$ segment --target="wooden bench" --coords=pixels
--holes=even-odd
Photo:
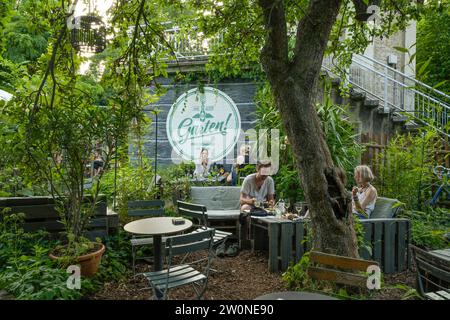
[[[309,257],[310,263],[314,266],[309,266],[307,270],[308,275],[313,279],[318,280],[329,281],[334,283],[369,289],[368,288],[368,279],[370,275],[369,268],[374,266],[379,267],[379,262],[360,259],[351,258],[330,254],[315,251],[311,251]]]
[[[450,300],[450,249],[427,251],[414,246],[411,246],[416,264],[417,272],[417,289],[419,294],[426,299],[433,300]]]
[[[61,220],[59,212],[56,210],[54,201],[52,197],[43,196],[39,197],[22,197],[0,198],[0,212],[5,208],[10,208],[12,213],[21,213],[25,214],[24,221],[21,226],[26,232],[32,232],[40,230],[45,230],[50,233],[55,234],[64,231],[64,226]],[[117,214],[112,214],[107,210],[106,199],[100,198],[101,201],[96,205],[94,215],[90,220],[89,226],[85,236],[91,239],[98,237],[102,238],[108,235],[110,230],[117,230],[118,224]]]
[[[208,224],[212,227],[225,231],[233,232],[236,237],[238,237],[240,228],[239,220],[240,206],[240,187],[234,186],[211,186],[199,187],[193,186],[190,190],[190,198],[189,202],[202,205],[207,208],[208,215]]]

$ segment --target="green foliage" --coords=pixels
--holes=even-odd
[[[127,217],[127,202],[134,200],[147,200],[154,199],[156,195],[156,190],[148,188],[151,186],[154,175],[154,170],[150,164],[150,160],[144,157],[141,165],[127,161],[121,162],[117,169],[116,184],[116,210],[122,218]],[[110,202],[112,201],[114,194],[114,187],[115,171],[112,167],[105,175],[102,181],[101,193],[105,194]]]
[[[317,290],[317,287],[310,277],[309,277],[307,273],[307,269],[310,265],[309,256],[309,252],[305,252],[297,264],[291,265],[288,268],[283,274],[282,277],[283,281],[285,282],[288,289],[293,290],[304,291],[313,290]]]
[[[19,226],[24,216],[20,214],[9,214],[7,208],[1,213],[0,226],[0,288],[4,289],[19,299],[79,299],[82,295],[79,291],[68,289],[66,283],[68,274],[63,270],[55,267],[53,263],[48,257],[48,253],[50,249],[57,242],[45,240],[45,233],[26,233]],[[83,281],[82,285],[88,288],[90,283]]]
[[[351,183],[351,179],[354,167],[358,164],[363,148],[355,142],[355,137],[356,133],[353,125],[349,120],[348,112],[346,111],[345,106],[334,105],[326,92],[324,101],[317,104],[317,112],[320,119],[323,131],[335,165],[342,168],[347,174],[349,183]],[[303,195],[300,181],[291,146],[284,143],[287,141],[281,141],[280,160],[280,168],[278,172],[274,177],[276,185],[277,193],[293,201],[303,199]],[[279,129],[281,137],[285,137],[285,132],[281,120],[280,114],[271,93],[270,88],[267,83],[258,90],[255,99],[257,106],[256,114],[258,119],[256,129]],[[324,83],[325,92],[328,88],[328,84]]]
[[[43,3],[48,1],[27,0],[22,2],[17,11],[12,15],[9,23],[3,31],[3,35],[6,49],[3,55],[6,58],[16,63],[20,63],[30,61],[35,61],[46,51],[51,28],[46,19],[42,19],[42,15],[50,8]]]
[[[331,99],[327,96],[323,104],[318,104],[317,109],[318,114],[321,121],[323,131],[335,166],[342,168],[346,172],[349,183],[353,175],[354,168],[359,164],[360,159],[363,149],[355,140],[356,132],[354,125],[349,120],[348,111],[342,106],[332,104]]]
[[[195,170],[195,164],[191,162],[189,163],[184,163],[184,162],[178,165],[171,165],[161,170],[162,187],[163,191],[162,197],[167,200],[169,199],[174,200],[188,200],[190,196],[190,192],[191,182],[190,174]],[[174,202],[173,205],[177,205]]]
[[[436,177],[433,173],[434,166],[440,164],[435,162],[435,155],[439,150],[441,145],[440,136],[436,132],[428,130],[415,135],[410,134],[404,135],[398,135],[390,140],[389,144],[377,157],[375,171],[379,173],[375,184],[380,196],[398,199],[405,204],[406,208],[413,209],[418,209],[432,197],[430,185],[435,181]]]
[[[450,242],[443,235],[450,233],[450,209],[434,208],[427,207],[425,211],[406,210],[402,212],[399,217],[406,218],[411,221],[411,242],[416,246],[429,250],[434,250],[446,248],[450,248]]]
[[[449,25],[450,17],[450,3],[447,1],[442,1],[441,5],[435,10],[427,10],[421,17],[417,25],[417,42],[416,46],[417,52],[416,56],[418,69],[426,69],[426,72],[419,73],[420,80],[444,92],[450,93],[450,62],[448,58],[450,55],[450,29]]]
[[[130,236],[127,232],[120,230],[115,234],[108,237],[105,241],[106,250],[103,256],[99,270],[94,279],[99,286],[108,281],[116,281],[122,279],[131,273],[130,263],[131,259],[131,249]]]
[[[102,259],[99,271],[93,279],[81,278],[81,290],[67,288],[68,273],[56,263],[49,259],[48,255],[50,251],[58,245],[58,241],[48,240],[48,236],[45,232],[29,233],[20,228],[20,224],[23,220],[23,214],[11,214],[7,208],[1,213],[0,224],[0,288],[14,295],[16,299],[35,300],[47,300],[62,299],[66,300],[79,299],[94,292],[100,288],[102,284],[108,281],[119,280],[130,273],[129,263],[131,251],[129,237],[124,231],[120,231],[115,235],[108,237],[105,242],[107,249]]]
[[[366,250],[370,255],[372,252],[372,248],[369,243],[366,242],[364,236],[365,233],[364,228],[360,220],[356,215],[352,215],[353,219],[355,233],[357,238],[357,243],[359,251],[364,250]]]

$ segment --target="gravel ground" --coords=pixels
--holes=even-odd
[[[287,290],[281,278],[281,273],[268,273],[267,268],[268,259],[265,252],[241,251],[237,257],[215,258],[211,268],[218,270],[210,275],[204,298],[208,300],[250,300],[268,293]],[[103,289],[88,299],[136,300],[151,299],[151,291],[148,287],[148,282],[143,276],[131,277],[118,282],[105,283]],[[414,270],[385,276],[383,288],[371,297],[375,300],[392,300],[404,298],[410,288],[415,288],[415,275]],[[191,286],[172,290],[169,299],[195,299],[195,294]],[[150,270],[149,265],[145,264],[138,264],[138,272],[146,272]],[[397,288],[398,284],[406,285],[406,288]]]

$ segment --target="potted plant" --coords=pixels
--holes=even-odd
[[[86,238],[86,233],[99,201],[100,185],[103,175],[115,153],[116,143],[118,137],[125,139],[120,133],[126,132],[127,126],[122,124],[128,118],[118,116],[119,108],[113,107],[99,107],[95,98],[85,92],[97,92],[102,89],[97,83],[75,76],[67,79],[60,79],[53,96],[54,102],[48,102],[48,94],[39,104],[39,110],[34,118],[28,118],[25,126],[26,154],[28,164],[41,179],[48,181],[49,191],[53,198],[64,228],[62,243],[50,253],[50,258],[57,260],[61,265],[80,264],[82,276],[93,276],[97,270],[102,255],[105,251],[105,246],[97,241],[92,241]],[[93,167],[96,160],[97,168]]]

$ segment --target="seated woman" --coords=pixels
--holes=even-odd
[[[200,158],[196,164],[196,168],[194,172],[194,176],[198,178],[206,178],[209,174],[211,164],[209,160],[209,153],[207,149],[203,148],[202,149],[200,153]]]
[[[358,186],[353,187],[352,191],[353,205],[353,212],[360,218],[369,218],[375,207],[375,203],[377,199],[377,191],[375,187],[370,184],[374,178],[373,174],[371,170],[368,166],[364,165],[360,165],[355,168],[354,173],[355,180]]]

